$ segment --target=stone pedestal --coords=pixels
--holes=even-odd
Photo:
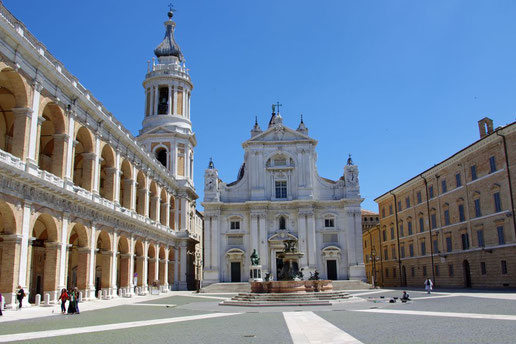
[[[260,265],[251,265],[250,270],[250,277],[249,282],[262,282],[263,280],[262,270],[262,266]]]

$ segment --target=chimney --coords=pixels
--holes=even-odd
[[[480,134],[480,138],[483,138],[492,133],[493,133],[493,120],[487,117],[484,118],[478,121],[479,132]]]

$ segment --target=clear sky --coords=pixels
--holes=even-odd
[[[248,139],[256,115],[263,130],[267,127],[272,102],[280,101],[284,124],[297,129],[301,112],[312,137],[318,140],[318,171],[321,176],[335,180],[342,175],[348,152],[359,167],[363,208],[378,211],[373,199],[449,156],[479,138],[476,121],[486,116],[493,118],[496,127],[516,120],[516,1],[435,0],[431,1],[337,1],[276,0],[244,1],[179,0],[174,2],[177,40],[186,58],[194,86],[191,103],[191,117],[198,142],[195,152],[195,185],[202,201],[204,171],[211,155],[223,181],[234,181],[243,159],[242,142]],[[142,83],[147,63],[163,36],[168,1],[52,1],[3,0],[5,4],[54,55],[136,136],[143,120],[144,98]]]

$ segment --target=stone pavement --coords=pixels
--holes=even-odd
[[[325,306],[253,308],[249,307],[219,306],[221,300],[231,297],[231,294],[197,294],[189,292],[173,292],[158,296],[135,297],[131,300],[124,299],[103,301],[85,302],[80,315],[47,316],[53,314],[47,310],[34,310],[33,318],[27,318],[23,321],[0,321],[0,343],[18,341],[26,343],[164,343],[279,343],[345,343],[349,344],[424,343],[514,343],[516,319],[516,293],[502,291],[440,290],[429,295],[420,290],[408,290],[412,300],[407,303],[388,303],[392,297],[401,295],[401,290],[385,289],[349,291],[354,296],[351,301]],[[56,307],[54,314],[60,310]]]

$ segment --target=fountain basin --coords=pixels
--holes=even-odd
[[[305,293],[310,292],[329,291],[333,291],[332,280],[301,280],[299,281],[273,281],[255,282],[251,282],[251,293]]]

